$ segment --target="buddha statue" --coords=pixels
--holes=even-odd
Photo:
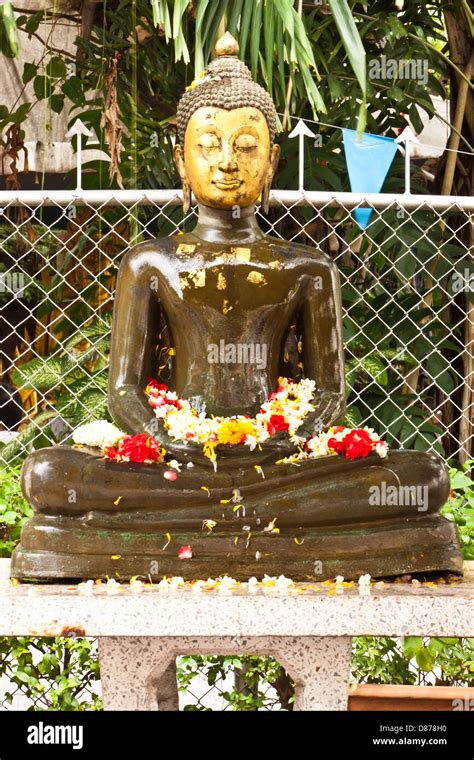
[[[345,390],[340,287],[337,266],[322,250],[264,234],[257,223],[254,206],[259,200],[266,209],[280,150],[275,143],[276,112],[269,94],[252,80],[247,67],[237,58],[238,45],[228,33],[216,45],[216,56],[206,71],[183,95],[177,110],[176,166],[182,181],[185,211],[193,193],[199,209],[194,231],[141,243],[124,254],[118,275],[112,329],[108,399],[110,415],[126,434],[150,433],[177,463],[176,477],[167,479],[168,465],[106,460],[97,450],[59,445],[31,452],[22,469],[22,489],[35,514],[25,526],[11,563],[14,578],[42,580],[141,576],[155,580],[174,575],[194,579],[228,575],[237,579],[282,574],[295,580],[320,580],[341,575],[348,579],[368,573],[375,577],[436,571],[463,572],[456,527],[439,514],[449,492],[449,476],[440,456],[423,451],[391,450],[383,460],[373,452],[361,460],[330,456],[285,463],[296,447],[282,430],[252,450],[240,445],[220,446],[217,469],[198,444],[171,439],[143,393],[150,377],[156,378],[207,415],[256,415],[280,378],[307,377],[315,382],[314,410],[306,416],[298,432],[304,439],[344,420]],[[389,487],[423,489],[424,505],[375,503],[369,493]],[[239,362],[224,352],[210,360],[210,347],[251,346],[255,354]],[[188,560],[180,559],[180,547],[189,547]]]

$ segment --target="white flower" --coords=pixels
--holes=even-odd
[[[252,576],[248,581],[247,585],[249,594],[250,593],[255,593],[258,591],[259,587],[259,582],[256,577]]]
[[[93,593],[94,581],[91,579],[87,581],[79,583],[77,588],[80,595],[93,595]]]
[[[118,442],[125,434],[121,431],[113,424],[104,420],[98,420],[83,425],[76,429],[73,434],[73,440],[75,444],[103,448],[110,446],[115,446]]]
[[[106,591],[108,595],[114,595],[118,594],[121,590],[121,586],[120,585],[115,579],[111,578],[109,578],[106,584]]]
[[[376,444],[375,449],[376,453],[382,458],[386,458],[388,451],[388,445],[384,442],[380,441]]]
[[[169,584],[171,589],[176,589],[184,586],[185,584],[184,580],[182,577],[176,576],[178,577],[173,577],[169,579]]]
[[[236,585],[236,580],[227,576],[218,579],[218,588],[219,592],[226,592],[232,590]]]
[[[365,586],[370,586],[371,580],[371,576],[370,574],[367,574],[360,576],[358,581],[358,585],[362,587]]]
[[[344,581],[344,577],[342,576],[336,576],[335,581],[336,585],[342,585],[342,584]]]
[[[284,593],[288,593],[289,590],[295,588],[295,584],[294,581],[288,578],[283,575],[280,575],[276,582],[276,586],[278,590]]]

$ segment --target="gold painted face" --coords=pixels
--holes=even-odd
[[[275,144],[270,152],[270,136],[265,116],[255,107],[241,107],[230,110],[213,107],[200,107],[192,115],[186,127],[184,157],[180,145],[175,148],[175,159],[181,179],[188,181],[197,200],[205,205],[216,208],[226,208],[234,206],[244,207],[252,205],[258,198],[266,181],[270,184],[278,161],[279,149]]]

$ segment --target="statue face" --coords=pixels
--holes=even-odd
[[[279,150],[276,145],[270,152],[270,136],[265,116],[255,107],[241,107],[230,110],[213,107],[200,107],[192,115],[188,123],[185,134],[184,157],[179,145],[175,151],[176,162],[181,178],[188,181],[197,200],[205,205],[216,208],[228,208],[236,205],[242,207],[250,206],[258,199],[267,178],[271,182],[276,164]]]

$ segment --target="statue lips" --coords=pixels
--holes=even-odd
[[[227,190],[231,190],[236,189],[242,185],[243,181],[239,179],[235,179],[229,180],[219,179],[214,181],[213,179],[212,184],[216,185],[220,189]]]

